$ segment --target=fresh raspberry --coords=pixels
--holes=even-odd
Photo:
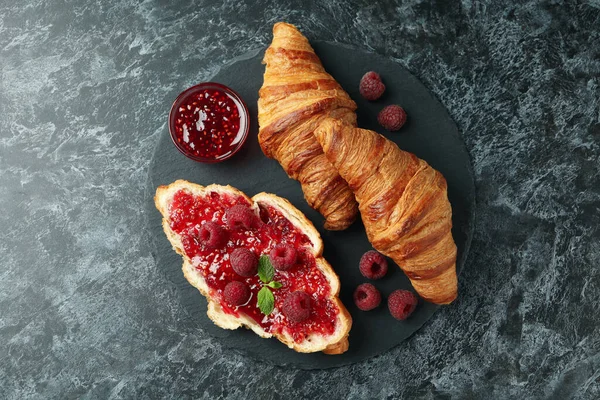
[[[389,105],[384,108],[378,115],[378,122],[386,129],[390,131],[396,131],[400,129],[405,123],[407,119],[407,115],[403,108],[398,105]]]
[[[239,306],[247,303],[250,297],[251,292],[247,284],[243,282],[239,281],[233,281],[228,283],[225,287],[224,292],[224,298],[230,305],[235,306]]]
[[[258,263],[258,259],[253,252],[246,248],[236,248],[230,253],[229,258],[230,262],[233,269],[237,274],[243,277],[250,277],[256,275],[257,271]]]
[[[275,269],[282,271],[286,271],[291,269],[296,263],[297,259],[297,253],[296,249],[292,246],[288,244],[278,244],[270,251],[269,256],[270,260],[273,265]]]
[[[376,251],[372,250],[365,252],[361,258],[359,266],[361,274],[365,277],[371,279],[379,279],[385,276],[388,270],[388,266],[386,258],[381,254]]]
[[[239,204],[233,206],[226,210],[225,214],[227,221],[228,227],[231,229],[244,229],[248,230],[253,228],[257,226],[258,219],[255,213],[246,205]]]
[[[223,247],[227,242],[228,238],[228,234],[227,230],[222,227],[218,224],[212,221],[208,221],[203,224],[199,229],[198,236],[202,244],[206,247],[210,249],[217,249]]]
[[[284,301],[282,309],[284,314],[290,321],[295,322],[301,322],[307,319],[310,315],[312,305],[311,303],[312,301],[310,296],[306,293],[302,291],[296,291],[289,294]]]
[[[381,302],[381,295],[374,285],[369,283],[365,283],[360,285],[355,289],[353,297],[355,303],[360,310],[365,311],[369,311],[379,306]]]
[[[392,292],[388,298],[388,307],[393,317],[398,320],[404,320],[408,318],[412,313],[415,309],[418,303],[418,299],[415,294],[409,291],[405,290],[397,290]]]
[[[361,95],[366,99],[370,101],[374,101],[381,97],[385,90],[386,86],[382,83],[380,75],[373,71],[369,71],[362,77],[360,82],[359,89]]]

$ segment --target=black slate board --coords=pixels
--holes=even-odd
[[[147,198],[148,225],[157,265],[175,285],[181,295],[181,300],[190,315],[182,322],[202,329],[219,338],[222,345],[271,363],[309,369],[334,367],[361,361],[380,354],[401,343],[421,327],[439,307],[423,301],[408,321],[398,322],[391,317],[385,304],[372,312],[363,312],[354,307],[352,293],[356,285],[368,281],[359,274],[358,263],[361,255],[371,248],[360,220],[344,232],[329,232],[322,228],[323,218],[305,203],[299,184],[288,178],[277,162],[266,158],[262,153],[257,141],[257,100],[264,67],[261,63],[263,52],[257,50],[239,58],[221,69],[212,80],[230,86],[246,100],[252,118],[250,134],[244,148],[230,160],[214,165],[196,163],[183,156],[174,146],[165,127],[151,163],[147,184]],[[153,195],[157,186],[170,183],[178,178],[201,184],[229,184],[243,191],[250,196],[262,191],[271,192],[288,199],[311,220],[320,232],[324,242],[324,255],[341,277],[341,298],[353,316],[353,325],[350,335],[350,348],[345,354],[335,356],[296,353],[274,339],[262,339],[247,330],[226,331],[215,326],[206,315],[206,302],[203,296],[184,279],[181,270],[182,259],[172,249],[162,230],[161,217],[153,203]],[[381,56],[335,43],[315,42],[314,47],[328,72],[332,74],[358,104],[358,123],[360,127],[376,130],[397,143],[403,149],[414,153],[427,161],[446,176],[453,213],[453,235],[458,248],[457,268],[460,272],[465,262],[472,235],[475,191],[469,157],[456,126],[445,109],[415,77],[397,63]],[[400,132],[392,133],[384,131],[376,121],[378,111],[386,105],[395,103],[402,105],[410,118]],[[376,102],[367,102],[358,94],[358,83],[363,74],[372,69],[380,73],[387,87],[386,94]],[[395,289],[412,287],[403,273],[392,263],[389,273],[384,279],[375,283],[385,297]],[[168,110],[164,110],[166,122]]]

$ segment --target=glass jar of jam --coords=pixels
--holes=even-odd
[[[247,137],[249,129],[249,115],[248,110],[244,102],[236,92],[224,85],[212,82],[204,82],[189,88],[182,92],[173,103],[169,116],[169,128],[171,137],[175,145],[181,153],[196,161],[208,163],[213,163],[223,161],[231,157],[241,148]]]

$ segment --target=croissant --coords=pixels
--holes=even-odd
[[[394,260],[406,274],[421,297],[436,304],[448,304],[457,297],[456,255],[457,249],[451,233],[452,223],[452,211],[447,196],[447,184],[442,174],[411,153],[403,151],[394,143],[373,131],[360,129],[332,119],[328,119],[320,125],[315,134],[326,155],[349,185],[356,197],[368,238],[375,249]]]
[[[265,53],[263,61],[266,65],[263,85],[259,92],[258,111],[259,131],[258,140],[265,155],[278,161],[290,177],[299,181],[307,203],[325,217],[325,228],[331,230],[341,230],[346,228],[356,219],[358,207],[352,192],[333,166],[326,158],[314,135],[314,130],[328,117],[342,120],[351,125],[356,125],[355,103],[341,87],[324,69],[319,59],[305,37],[292,25],[285,23],[276,23],[273,28],[273,41]]]

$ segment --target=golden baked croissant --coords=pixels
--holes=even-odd
[[[259,92],[258,111],[259,131],[258,138],[262,149],[267,157],[274,158],[279,162],[290,177],[300,181],[305,198],[309,205],[325,217],[325,228],[331,230],[341,230],[347,228],[355,219],[358,212],[358,207],[352,192],[333,166],[327,159],[314,136],[314,131],[327,116],[342,120],[352,125],[356,125],[355,104],[341,87],[324,69],[319,59],[305,37],[292,25],[285,23],[276,23],[273,28],[273,41],[265,53],[263,61],[266,66],[263,85]]]
[[[451,303],[457,296],[456,258],[457,250],[451,233],[452,223],[452,211],[447,196],[447,184],[442,174],[411,153],[403,151],[394,143],[375,132],[357,128],[332,119],[328,119],[320,125],[315,134],[326,155],[349,185],[356,197],[368,238],[375,249],[394,260],[410,279],[414,288],[423,299],[438,304]]]

